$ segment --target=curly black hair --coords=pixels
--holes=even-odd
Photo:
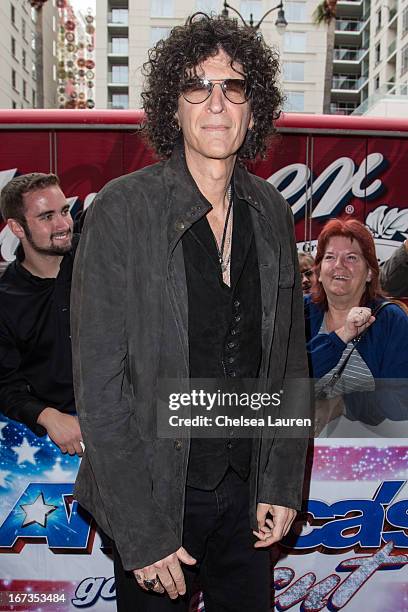
[[[179,127],[175,116],[183,82],[194,73],[196,68],[209,57],[213,57],[221,50],[228,54],[232,61],[242,65],[251,90],[250,102],[254,123],[238,153],[240,159],[254,160],[257,155],[265,157],[268,139],[275,131],[274,122],[279,115],[283,97],[276,83],[276,77],[279,70],[279,60],[277,52],[267,45],[259,33],[251,28],[239,25],[237,20],[198,13],[189,18],[185,25],[173,28],[168,38],[160,41],[149,52],[149,60],[142,66],[146,79],[145,90],[142,94],[143,105],[147,118],[146,128],[149,141],[160,157],[169,157],[180,135]]]

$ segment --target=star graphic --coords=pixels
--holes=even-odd
[[[47,471],[43,474],[47,481],[48,482],[60,483],[71,482],[75,479],[75,473],[70,470],[63,470],[61,463],[61,457],[57,457],[54,467],[50,470]]]
[[[10,472],[4,471],[5,470],[0,470],[0,487],[7,487],[8,485],[8,483],[6,483],[6,479],[9,475],[10,477]]]
[[[46,527],[47,518],[49,514],[56,510],[58,506],[51,505],[45,504],[44,500],[43,493],[40,493],[36,499],[32,504],[24,504],[20,506],[26,515],[22,524],[22,527],[30,525],[36,523],[44,527]]]
[[[8,423],[0,422],[0,440],[4,440],[3,434],[2,433],[3,429],[8,425]]]
[[[26,461],[31,463],[35,465],[36,463],[34,456],[41,448],[37,446],[31,446],[28,441],[28,440],[25,436],[20,446],[11,447],[14,452],[18,455],[17,466]]]

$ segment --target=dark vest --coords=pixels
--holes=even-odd
[[[256,248],[251,219],[247,204],[243,201],[236,200],[234,204],[231,267],[231,288],[223,283],[215,239],[206,217],[195,223],[182,239],[188,292],[190,374],[191,378],[208,378],[221,380],[236,378],[257,378],[261,357],[261,300],[259,272]],[[215,439],[192,438],[187,479],[187,485],[206,490],[212,490],[219,484],[230,466],[241,478],[246,479],[249,473],[252,441],[248,439],[233,439],[225,432],[224,437]]]

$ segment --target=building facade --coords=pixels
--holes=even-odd
[[[0,63],[0,108],[35,108],[40,105],[50,109],[57,106],[57,51],[56,47],[57,35],[57,13],[56,0],[48,0],[39,10],[31,6],[29,0],[3,0],[0,4],[0,45],[2,61]]]
[[[224,5],[221,0],[98,0],[96,12],[96,108],[139,108],[141,104],[140,95],[143,85],[142,65],[147,59],[149,49],[159,40],[166,37],[173,26],[183,24],[189,15],[197,11],[220,14]],[[323,94],[323,76],[327,33],[325,27],[317,27],[313,22],[313,12],[317,4],[316,0],[291,0],[284,3],[285,14],[288,25],[284,34],[280,36],[274,25],[277,15],[275,10],[262,23],[261,31],[266,41],[276,46],[280,53],[282,65],[282,85],[286,98],[285,109],[291,111],[317,113],[322,112]],[[265,0],[231,0],[231,4],[248,20],[251,13],[255,23],[275,4]],[[235,16],[230,10],[230,17]]]

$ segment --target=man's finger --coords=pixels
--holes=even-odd
[[[83,451],[79,440],[75,440],[77,441],[74,441],[73,446],[75,450],[75,454],[76,454],[81,457],[83,456]]]
[[[174,581],[177,591],[180,595],[184,595],[186,592],[186,587],[185,580],[183,572],[179,563],[175,563],[168,567],[170,573]]]
[[[76,453],[76,449],[74,445],[72,444],[70,444],[66,446],[67,450],[67,451],[70,456],[74,456]]]
[[[179,593],[176,586],[172,576],[166,567],[158,571],[158,575],[160,582],[162,586],[162,592],[166,591],[168,595],[171,599],[175,599],[178,597]]]

